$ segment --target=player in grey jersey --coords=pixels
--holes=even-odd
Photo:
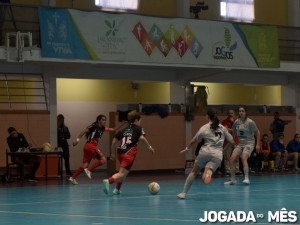
[[[229,142],[234,145],[234,141],[232,135],[228,132],[227,128],[220,124],[215,109],[209,109],[207,112],[208,123],[201,127],[194,137],[193,137],[188,145],[184,150],[180,151],[180,154],[190,150],[191,146],[198,141],[204,140],[204,144],[202,145],[198,155],[195,160],[195,162],[192,170],[189,174],[185,182],[182,192],[176,196],[181,199],[185,199],[187,193],[196,177],[196,176],[201,169],[204,168],[204,172],[202,176],[202,179],[205,184],[209,184],[211,181],[211,177],[213,173],[221,164],[223,157],[223,144],[225,139]]]
[[[248,159],[255,148],[258,153],[260,149],[260,132],[257,127],[254,121],[247,117],[247,111],[245,106],[239,106],[239,117],[233,125],[233,133],[237,135],[239,143],[235,148],[230,158],[230,164],[231,176],[230,180],[224,183],[224,185],[235,185],[237,182],[235,176],[235,168],[234,164],[238,157],[241,157],[243,166],[244,174],[245,177],[243,181],[244,184],[249,185],[250,183],[249,176],[249,172]],[[255,138],[257,139],[256,146],[255,145]]]

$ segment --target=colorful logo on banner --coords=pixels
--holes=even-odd
[[[127,38],[119,35],[120,25],[116,20],[104,20],[105,28],[105,32],[97,37],[97,43],[102,53],[112,55],[124,55],[126,51],[126,48]]]
[[[228,28],[224,27],[224,42],[218,42],[213,45],[213,58],[219,60],[232,60],[234,59],[234,55],[233,53],[234,51],[237,47],[237,42],[232,40],[232,36],[230,31]]]
[[[197,59],[203,49],[203,47],[199,41],[194,35],[189,26],[186,26],[182,32],[182,33],[178,32],[172,24],[164,34],[159,27],[155,23],[151,28],[149,32],[147,32],[142,23],[138,22],[133,28],[132,32],[139,42],[147,54],[150,56],[155,48],[157,47],[162,54],[166,57],[170,51],[172,47],[175,48],[179,56],[182,58],[189,49],[193,55],[194,55]]]

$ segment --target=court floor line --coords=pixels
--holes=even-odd
[[[156,196],[148,195],[132,196],[123,196],[125,195],[118,196],[114,196],[110,195],[105,197],[92,199],[82,199],[67,201],[55,201],[33,202],[28,202],[6,203],[0,203],[0,206],[9,206],[26,205],[47,204],[68,203],[85,202],[95,201],[112,200],[116,199],[121,200],[133,199],[150,198],[155,198]],[[195,196],[204,194],[209,195],[221,195],[228,194],[228,191],[215,191],[211,192],[203,191],[204,192],[199,192],[189,193],[188,196]],[[272,192],[275,191],[282,191],[282,187],[277,189],[251,189],[251,192],[266,192],[271,194],[269,195],[273,195]],[[291,196],[295,197],[299,196],[294,192],[290,194],[286,192],[290,190],[293,191],[300,191],[300,187],[298,188],[286,188],[285,191],[285,196],[293,195]],[[169,197],[176,198],[176,194],[159,194],[157,196],[162,197]],[[248,190],[235,190],[235,193],[247,193],[250,191]],[[250,186],[246,186],[244,187],[248,187]],[[188,199],[185,200],[188,201]],[[230,188],[232,187],[227,187]]]
[[[70,217],[91,218],[100,219],[114,219],[118,220],[121,219],[130,220],[134,220],[157,221],[161,221],[182,222],[197,223],[201,223],[197,220],[175,219],[165,218],[157,218],[137,217],[120,217],[102,216],[82,215],[65,214],[49,213],[29,212],[20,212],[4,211],[0,211],[0,214],[21,214],[25,216],[28,215],[32,215],[36,216],[40,215],[47,216],[51,216]],[[268,225],[271,223],[257,222],[255,223],[246,223],[249,225],[255,224],[256,225]],[[209,225],[210,224],[216,225],[219,223],[212,223],[208,222],[205,224]],[[276,223],[276,225],[284,225],[286,224],[280,223]],[[93,224],[105,224],[103,223],[90,223]]]
[[[1,214],[18,214],[29,215],[33,215],[37,216],[38,215],[49,216],[53,216],[72,217],[90,218],[114,219],[120,219],[135,220],[139,220],[158,221],[165,221],[184,222],[194,222],[198,220],[195,220],[178,219],[168,218],[159,218],[141,217],[124,217],[100,216],[87,215],[71,214],[61,214],[53,213],[35,212],[25,212],[19,211],[21,212],[11,211],[0,211]]]

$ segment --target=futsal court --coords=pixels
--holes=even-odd
[[[12,224],[25,225],[144,225],[178,225],[201,224],[199,217],[203,218],[205,211],[216,212],[226,211],[227,213],[241,211],[248,214],[251,210],[256,217],[256,223],[250,222],[246,224],[271,224],[268,219],[269,210],[274,214],[284,208],[290,212],[296,210],[298,221],[291,224],[300,224],[300,178],[299,174],[293,173],[282,175],[277,174],[268,176],[250,176],[251,186],[242,185],[242,177],[238,177],[239,183],[235,186],[224,186],[223,183],[229,178],[225,177],[214,177],[210,185],[204,185],[199,178],[193,184],[185,200],[178,199],[176,195],[181,191],[186,177],[183,173],[159,174],[129,175],[122,188],[122,194],[118,196],[105,195],[102,189],[102,179],[107,178],[106,173],[94,173],[91,181],[82,173],[78,179],[79,185],[71,185],[67,180],[51,179],[47,181],[41,180],[37,183],[13,183],[0,185],[0,225]],[[150,195],[146,187],[152,180],[160,184],[160,192],[156,195]],[[226,222],[209,223],[208,222],[204,224],[230,224]],[[288,224],[283,222],[273,222],[273,224]],[[111,193],[114,187],[112,184],[110,190]]]

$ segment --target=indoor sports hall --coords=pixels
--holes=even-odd
[[[267,225],[300,224],[300,151],[298,161],[289,159],[285,165],[271,166],[272,159],[265,160],[256,171],[250,173],[251,185],[244,185],[242,176],[237,176],[238,184],[229,186],[223,184],[229,179],[227,171],[213,174],[211,183],[205,186],[199,174],[184,200],[176,196],[182,191],[187,175],[188,163],[192,163],[195,158],[194,150],[180,155],[179,151],[185,148],[198,130],[207,122],[207,105],[216,108],[220,120],[225,119],[229,110],[233,110],[238,118],[238,107],[246,104],[250,119],[256,122],[261,135],[268,134],[271,142],[274,133],[269,129],[276,112],[284,122],[284,143],[289,144],[300,131],[300,0],[203,0],[114,0],[0,0],[0,221],[0,225],[132,225],[245,224]],[[106,117],[105,131],[119,126],[131,110],[139,111],[142,118],[142,125],[150,145],[139,147],[139,153],[119,195],[113,195],[114,185],[110,185],[108,196],[103,190],[103,181],[120,168],[117,159],[101,163],[95,169],[90,180],[86,175],[82,166],[85,139],[82,133],[99,115]],[[26,177],[13,160],[13,155],[24,152],[11,152],[7,141],[12,132],[6,132],[12,127],[24,135],[36,151],[27,153],[41,158],[41,163],[36,173]],[[109,159],[115,149],[110,148],[115,132],[107,132],[100,136],[97,145],[103,154],[103,158]],[[69,131],[69,137],[65,138],[69,152],[62,157],[65,150],[58,144],[58,115],[64,118],[64,125]],[[157,182],[161,188],[157,194],[151,194],[148,189],[150,182]],[[71,177],[79,168],[83,172],[77,179],[78,185],[73,185]],[[270,170],[261,172],[267,164]],[[120,3],[112,7],[111,2]],[[155,154],[149,151],[153,146]],[[22,151],[30,148],[22,146]]]

